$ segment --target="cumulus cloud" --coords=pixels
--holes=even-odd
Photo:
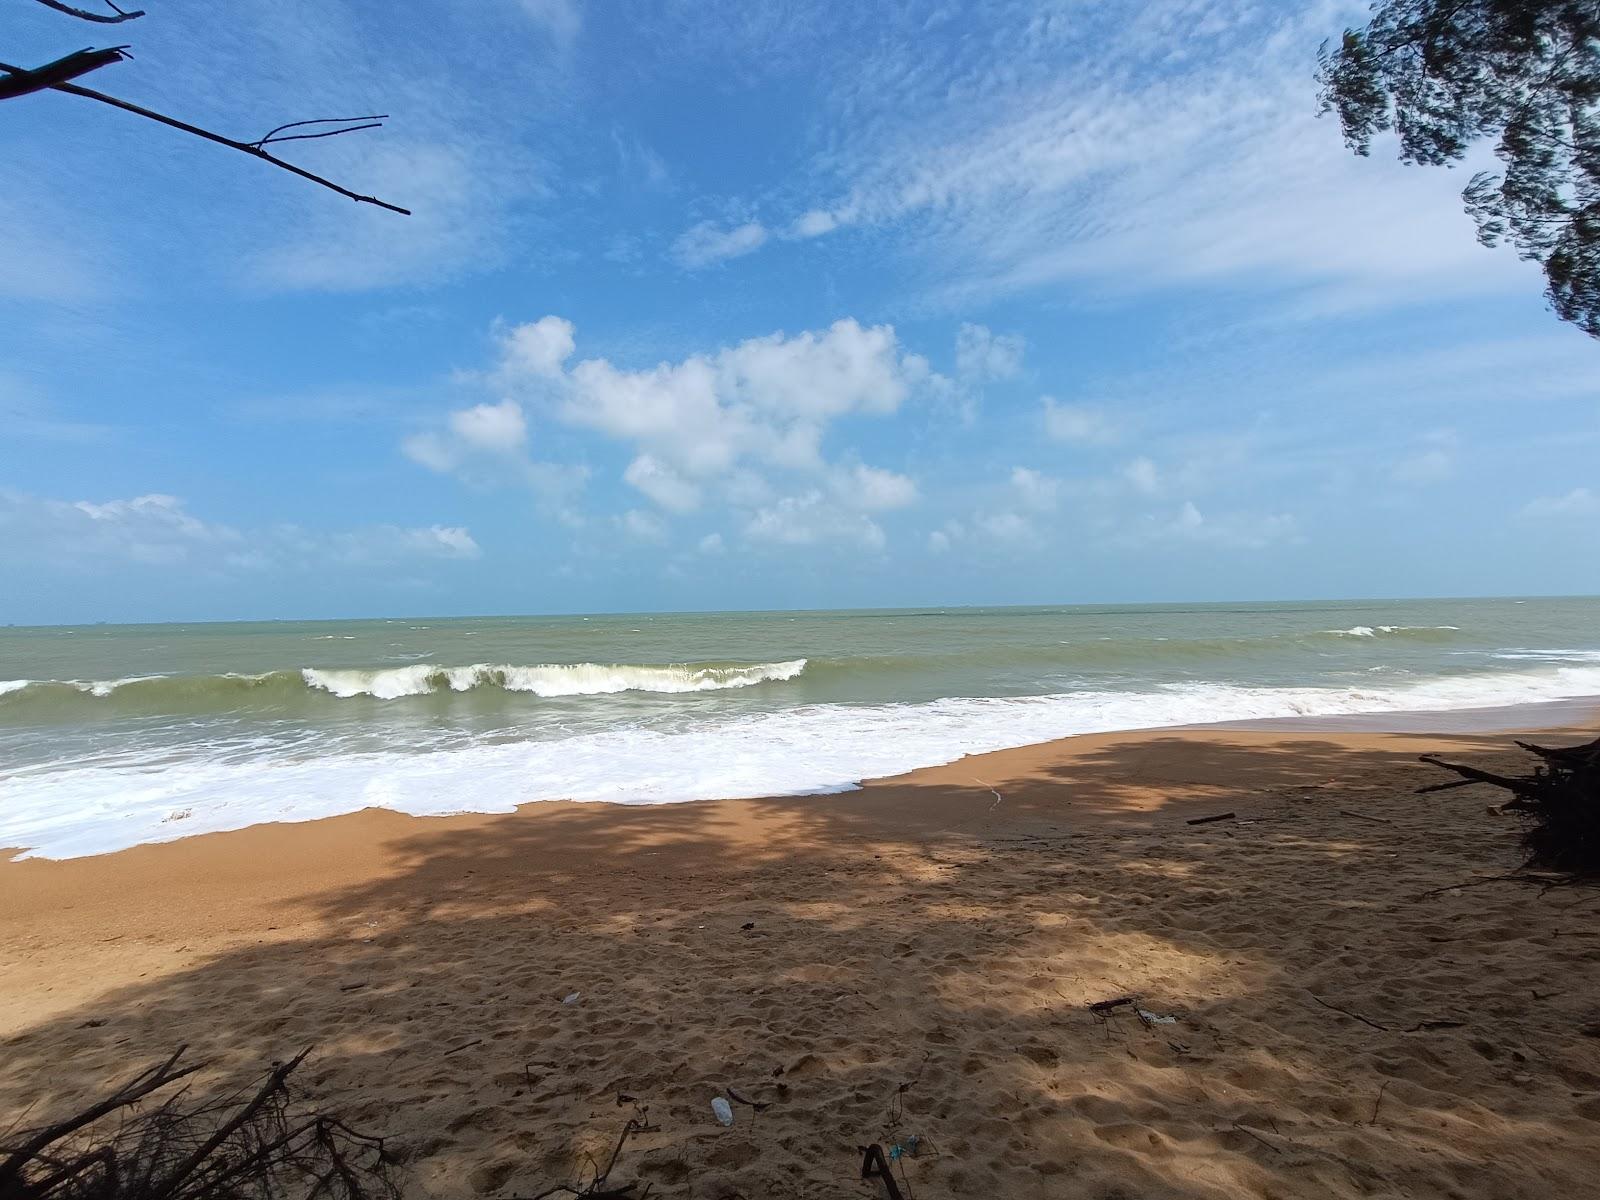
[[[540,377],[545,378],[559,378],[566,361],[575,351],[575,328],[571,322],[558,316],[548,315],[536,321],[512,326],[499,325],[498,334],[501,372],[512,378]]]
[[[513,401],[505,400],[498,404],[481,404],[453,413],[449,421],[450,429],[462,442],[471,447],[495,453],[507,453],[520,449],[527,439],[527,423],[521,407]]]
[[[756,337],[710,352],[642,367],[623,366],[598,356],[575,361],[575,333],[570,321],[548,315],[535,322],[498,328],[496,361],[471,380],[500,391],[506,398],[450,412],[435,428],[412,434],[401,443],[404,454],[425,467],[480,484],[524,481],[559,491],[558,467],[532,461],[527,443],[546,439],[530,426],[547,422],[621,443],[632,451],[621,480],[666,514],[685,514],[717,501],[734,509],[748,537],[804,545],[834,540],[868,546],[882,544],[883,531],[860,514],[902,509],[918,501],[917,482],[903,473],[861,462],[851,450],[830,455],[824,442],[845,418],[888,418],[919,392],[933,394],[950,385],[922,357],[904,350],[891,325],[865,326],[848,317],[820,330]]]
[[[703,222],[684,232],[673,244],[672,255],[679,265],[692,270],[749,254],[760,248],[768,239],[769,233],[760,222],[752,221],[725,230],[712,222]]]
[[[835,490],[845,504],[867,510],[887,510],[907,507],[917,500],[918,492],[915,482],[907,476],[883,469],[858,464],[839,473],[834,480]]]
[[[717,352],[639,370],[621,369],[605,359],[585,359],[570,370],[560,415],[568,422],[636,443],[659,461],[692,478],[724,473],[746,457],[791,469],[820,465],[820,442],[827,423],[848,414],[886,415],[894,412],[928,371],[922,359],[901,353],[891,326],[864,327],[846,318],[825,331],[754,338]]]
[[[1013,378],[1020,373],[1025,347],[1024,339],[1019,335],[996,335],[987,327],[979,324],[963,323],[958,331],[956,345],[956,363],[958,375],[965,381],[972,382]]]
[[[976,519],[975,524],[976,529],[989,540],[1004,543],[1014,543],[1032,540],[1036,535],[1033,526],[1025,517],[1013,511],[1001,511],[996,513],[983,515]]]
[[[639,541],[656,542],[664,541],[666,534],[666,527],[658,515],[652,512],[638,509],[632,509],[625,512],[618,520],[620,526],[625,533]]]
[[[1041,398],[1043,426],[1048,437],[1056,441],[1083,444],[1105,444],[1116,440],[1117,428],[1112,419],[1100,409],[1085,405],[1062,403],[1049,396],[1045,396]]]
[[[884,549],[886,537],[882,529],[863,513],[850,511],[843,506],[830,502],[822,491],[814,489],[800,495],[783,497],[774,504],[759,510],[746,521],[745,534],[752,541],[794,546],[803,546],[821,543],[843,543],[874,551]]]
[[[694,510],[700,504],[700,489],[669,467],[647,453],[635,458],[626,469],[623,476],[624,480],[663,508],[680,513]]]
[[[853,416],[887,416],[896,412],[913,392],[934,378],[925,360],[902,349],[891,326],[865,327],[846,317],[824,330],[752,338],[718,351],[643,368],[621,367],[604,358],[585,359],[559,373],[552,391],[547,365],[568,358],[571,327],[563,322],[558,356],[545,356],[530,364],[525,357],[505,352],[492,378],[514,391],[520,386],[547,398],[553,419],[632,445],[636,454],[623,475],[626,482],[664,509],[682,513],[700,506],[706,487],[716,484],[733,503],[764,504],[771,498],[758,469],[821,475],[831,470],[823,452],[823,438],[834,421]],[[857,464],[834,469],[833,490],[849,495],[851,504],[874,509],[902,507],[916,498],[914,481],[886,469]],[[510,330],[502,347],[523,345],[522,326]],[[534,325],[550,328],[557,318],[546,317]]]
[[[1013,469],[1010,478],[1011,486],[1021,503],[1036,511],[1048,511],[1055,508],[1059,499],[1060,481],[1034,470],[1018,466]]]

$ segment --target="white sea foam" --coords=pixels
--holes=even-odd
[[[307,685],[343,698],[365,695],[380,699],[392,699],[450,689],[461,693],[479,687],[493,687],[545,697],[616,694],[621,692],[684,693],[722,690],[793,679],[803,672],[807,661],[799,660],[736,666],[561,664],[526,666],[483,664],[451,668],[422,663],[398,668],[335,670],[305,668],[301,674]]]
[[[119,688],[129,685],[164,678],[162,674],[131,676],[108,680],[70,681],[71,685],[80,691],[102,698],[108,697]]]
[[[0,845],[31,847],[36,856],[71,857],[269,821],[309,820],[374,806],[420,815],[466,811],[505,812],[522,803],[557,798],[639,804],[759,795],[844,791],[862,781],[977,753],[1083,733],[1262,718],[1460,709],[1600,695],[1600,667],[1560,667],[1511,673],[1458,675],[1391,687],[1277,688],[1194,683],[1137,692],[1093,691],[1032,697],[955,698],[917,704],[803,706],[745,717],[729,716],[672,732],[624,728],[551,740],[487,741],[429,749],[398,745],[389,751],[316,751],[310,746],[247,757],[206,754],[202,746],[184,761],[152,749],[149,760],[27,768],[0,777]],[[183,821],[166,819],[188,809]]]
[[[19,691],[30,686],[34,681],[26,679],[21,679],[17,680],[0,680],[0,696],[9,693]]]
[[[1336,636],[1359,637],[1370,638],[1390,634],[1418,632],[1451,632],[1460,630],[1458,626],[1448,625],[1426,626],[1408,626],[1386,625],[1372,626],[1358,625],[1348,629],[1322,631],[1323,633]]]

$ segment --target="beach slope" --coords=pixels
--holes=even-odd
[[[834,796],[637,807],[544,803],[508,815],[415,819],[375,810],[303,825],[267,826],[77,860],[0,862],[0,1127],[57,1113],[185,1043],[211,1064],[199,1086],[236,1086],[267,1063],[315,1047],[301,1074],[307,1101],[394,1137],[410,1195],[526,1195],[590,1177],[639,1105],[654,1128],[625,1146],[610,1181],[652,1183],[658,1196],[868,1196],[858,1145],[917,1146],[895,1166],[907,1195],[926,1197],[1576,1197],[1592,1195],[1600,1137],[1600,893],[1499,880],[1518,866],[1517,826],[1474,787],[1419,798],[1413,790],[1438,776],[1414,757],[1433,749],[1511,764],[1510,735],[1273,730],[1159,732],[1088,737],[971,758]],[[764,1107],[733,1103],[733,1127],[718,1125],[710,1100],[735,1093]]]

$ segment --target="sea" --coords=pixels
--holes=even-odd
[[[1274,718],[1456,711],[1600,696],[1600,598],[1535,598],[514,617],[0,628],[0,848],[60,859],[272,821],[302,821],[376,806],[417,815],[509,811],[521,803],[562,799],[649,805],[712,798],[839,792],[871,779],[983,752],[1085,733]]]

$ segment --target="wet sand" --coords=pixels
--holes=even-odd
[[[1508,766],[1517,761],[1503,732],[1381,734],[1302,727],[1168,731],[1088,737],[976,757],[836,795],[635,808],[546,802],[510,815],[415,819],[376,810],[304,825],[266,826],[80,860],[0,862],[0,1127],[56,1113],[186,1042],[209,1064],[200,1087],[237,1086],[270,1061],[315,1046],[299,1076],[305,1099],[395,1138],[408,1195],[525,1195],[588,1176],[584,1155],[605,1159],[636,1100],[657,1130],[629,1141],[610,1182],[652,1182],[655,1196],[871,1196],[856,1146],[920,1139],[900,1168],[915,1197],[1574,1197],[1594,1195],[1600,1117],[1600,892],[1494,881],[1520,863],[1515,820],[1488,812],[1496,793],[1472,787],[1418,798],[1414,788],[1441,778],[1414,756],[1438,748]],[[718,1125],[709,1101],[729,1087],[769,1108],[735,1107],[733,1128]],[[1129,1004],[1097,1016],[1087,1005],[1124,995],[1164,1021],[1142,1021]],[[1229,811],[1236,819],[1192,826],[1187,819]]]

